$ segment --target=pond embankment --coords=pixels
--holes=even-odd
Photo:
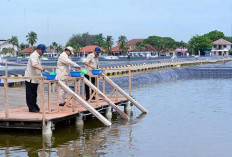
[[[230,62],[211,64],[196,65],[189,67],[178,67],[162,69],[148,71],[136,73],[133,74],[132,79],[132,86],[136,86],[142,84],[150,83],[154,83],[162,81],[167,81],[183,79],[191,79],[212,78],[231,78],[232,76],[232,63],[230,60]],[[124,86],[128,87],[128,76],[122,76],[120,77],[112,77],[112,80],[120,86]]]

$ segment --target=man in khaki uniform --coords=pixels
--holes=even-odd
[[[88,71],[88,76],[87,74],[83,76],[85,76],[89,81],[89,75],[93,74],[92,73],[91,70],[99,68],[99,61],[98,57],[100,52],[101,52],[101,49],[98,47],[96,47],[93,53],[89,54],[87,57],[85,62],[84,62]],[[89,87],[90,86],[85,85],[86,100],[88,101],[90,97],[89,92],[90,94]],[[93,84],[95,84],[95,78],[91,78],[92,85]]]
[[[66,80],[70,75],[70,66],[73,66],[79,69],[80,69],[80,66],[71,60],[69,57],[72,53],[72,55],[74,54],[73,49],[73,48],[69,46],[67,47],[66,47],[64,52],[60,54],[57,64],[57,70],[56,68],[57,75],[57,79],[61,80],[62,81]],[[60,89],[59,92],[59,106],[64,106],[65,104],[65,91],[62,89]]]
[[[46,52],[45,46],[44,44],[40,44],[36,47],[38,48],[30,55],[25,72],[25,77],[34,77],[38,76],[39,77],[41,76],[41,72],[43,71],[49,74],[49,71],[45,70],[41,65],[41,56],[42,56],[44,52]],[[37,91],[39,80],[37,79],[29,79],[25,81],[26,89],[26,99],[27,105],[29,109],[29,112],[39,112],[40,110],[37,104]]]

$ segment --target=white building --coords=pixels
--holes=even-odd
[[[18,46],[16,45],[14,45],[8,41],[10,41],[10,39],[0,39],[0,52],[2,52],[4,48],[8,48],[6,49],[11,48],[12,49],[13,47],[14,51],[14,55],[16,55],[16,53],[18,50]]]
[[[231,48],[232,43],[229,43],[231,42],[225,40],[221,38],[222,39],[219,39],[213,42],[213,46],[211,51],[211,55],[229,56],[227,55],[229,55],[229,51],[232,47]]]

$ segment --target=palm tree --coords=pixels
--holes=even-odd
[[[104,48],[107,52],[111,52],[112,50],[113,40],[112,36],[108,36],[107,35],[106,40],[103,47],[104,47]]]
[[[12,36],[12,37],[9,41],[13,46],[14,49],[14,46],[18,46],[18,40],[17,36]]]
[[[126,51],[128,48],[126,46],[127,39],[126,36],[121,35],[121,36],[118,37],[118,39],[117,43],[120,44],[119,48],[122,52],[122,53]]]
[[[13,48],[11,49],[11,53],[13,53],[15,51],[14,47],[16,46],[16,47],[18,47],[18,39],[17,36],[12,36],[11,39],[9,40],[9,43],[11,43],[13,45]],[[17,50],[17,49],[16,50]]]
[[[51,46],[50,47],[54,49],[55,49],[56,52],[58,52],[58,44],[56,42],[52,42]]]
[[[27,34],[29,35],[26,35],[27,40],[30,45],[33,46],[36,42],[37,38],[37,34],[35,32],[31,31],[31,32]]]
[[[96,40],[96,44],[101,47],[102,47],[104,43],[104,39],[106,38],[104,38],[102,33],[100,34],[99,34],[95,36]]]
[[[57,52],[62,52],[63,50],[62,45],[58,45],[57,48]]]

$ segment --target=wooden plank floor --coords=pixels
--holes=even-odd
[[[23,88],[9,88],[9,117],[5,119],[4,102],[4,93],[3,88],[0,88],[0,99],[2,100],[0,106],[0,121],[42,121],[42,107],[39,108],[41,108],[41,112],[37,113],[33,113],[28,111],[28,107],[26,107],[25,96],[25,89]],[[71,106],[72,100],[68,106],[64,107],[57,106],[57,104],[55,100],[56,93],[52,93],[52,99],[50,107],[52,112],[50,114],[48,111],[48,104],[47,102],[45,103],[46,113],[46,121],[51,120],[57,119],[77,114],[79,112],[84,112],[88,110],[84,107],[78,102],[77,101],[74,109],[75,109],[74,113]],[[91,100],[90,105],[95,108],[105,107],[109,104],[102,100],[101,101],[100,99],[98,104],[96,104],[96,101],[92,101]],[[115,97],[110,97],[111,100],[116,104],[127,100],[127,99],[123,97],[119,97],[117,101]],[[44,100],[47,101],[47,97],[46,98],[46,93],[45,96]],[[39,100],[39,96],[38,94],[38,98]]]
[[[0,113],[0,120],[20,121],[41,121],[42,119],[42,112],[36,113],[28,112],[28,108],[26,107],[19,107],[21,108],[10,109],[9,112],[9,117],[7,118],[5,118],[5,111],[1,110]],[[46,108],[46,120],[51,120],[68,116],[76,114],[79,112],[84,112],[88,110],[85,107],[81,106],[81,104],[77,102],[77,104],[74,109],[75,109],[74,113],[71,106],[63,107],[57,107],[55,101],[53,101],[51,105],[51,108],[52,112],[50,113],[47,111],[48,107],[47,103],[45,104]],[[100,100],[98,105],[93,101],[90,102],[90,105],[95,108],[105,107],[109,105],[105,102],[101,100]],[[121,97],[117,99],[119,100],[117,101],[116,102],[116,98],[111,99],[114,103],[118,103],[121,102],[126,101],[126,98]],[[59,112],[58,110],[59,108]]]

